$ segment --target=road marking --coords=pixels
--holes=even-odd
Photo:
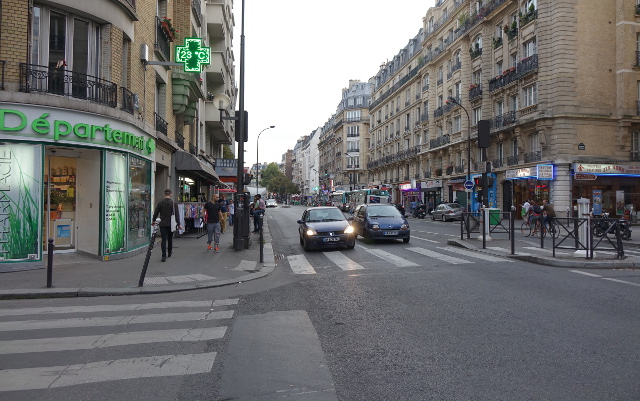
[[[172,313],[123,316],[80,318],[49,320],[6,321],[4,321],[0,324],[0,331],[9,331],[28,330],[89,327],[114,326],[118,326],[134,324],[157,323],[192,321],[199,321],[223,319],[229,319],[233,317],[233,311],[231,311]]]
[[[316,274],[316,272],[308,261],[304,255],[291,255],[287,257],[290,267],[294,274]]]
[[[222,339],[227,327],[213,327],[202,329],[181,329],[150,331],[117,333],[102,335],[36,339],[4,341],[0,342],[0,354],[10,354],[44,352],[80,350],[95,349],[128,345],[143,344],[166,342],[199,341]]]
[[[0,309],[0,316],[14,316],[19,315],[63,313],[84,313],[107,312],[157,309],[174,308],[209,308],[213,306],[223,306],[237,304],[238,299],[224,299],[226,300],[206,301],[192,301],[166,302],[142,304],[103,305],[87,306],[53,307],[33,308],[11,309]]]
[[[420,265],[400,257],[393,254],[380,249],[371,249],[363,247],[366,251],[398,267],[407,267],[418,266]]]
[[[160,277],[149,277],[144,279],[144,284],[149,285],[161,285],[173,283],[183,283],[197,281],[209,281],[214,280],[217,278],[201,274],[193,274],[191,275],[174,276]]]
[[[592,277],[600,278],[603,276],[595,274],[581,271],[577,270],[568,270],[571,272],[580,274]]]
[[[442,247],[437,248],[453,252],[459,254],[492,262],[504,262],[511,263],[514,261],[501,257],[497,257],[485,254],[478,251],[471,251],[463,249],[458,248]]]
[[[364,267],[357,263],[352,260],[341,252],[325,252],[324,255],[332,262],[343,270],[353,270],[364,269]]]
[[[407,248],[407,250],[427,256],[441,260],[453,264],[464,264],[475,263],[475,262],[453,257],[448,255],[432,251],[422,248],[417,248]]]
[[[412,236],[412,239],[416,240],[420,240],[433,243],[441,243],[438,241],[432,240],[418,237]]]
[[[636,283],[634,283],[622,280],[611,278],[603,278],[603,280],[606,280],[621,283],[640,287],[640,284]]]
[[[502,253],[506,253],[511,254],[511,253],[510,249],[503,248],[499,247],[487,247],[487,249],[500,252]],[[532,254],[529,253],[517,252],[518,255],[523,255],[527,256]]]
[[[115,360],[100,361],[74,365],[17,369],[0,370],[0,392],[5,391],[36,390],[110,381],[143,378],[177,376],[207,373],[211,372],[216,356],[216,352],[199,354],[169,355]]]

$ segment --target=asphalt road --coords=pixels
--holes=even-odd
[[[447,238],[459,235],[457,224],[411,219],[412,239],[407,245],[398,240],[366,245],[360,237],[355,249],[305,253],[298,241],[296,220],[301,216],[302,207],[269,209],[267,215],[279,266],[268,278],[221,288],[163,295],[99,298],[1,301],[0,306],[0,400],[329,400],[640,400],[637,373],[640,369],[640,351],[636,344],[640,334],[640,272],[635,270],[601,271],[555,268],[484,256],[446,245]]]

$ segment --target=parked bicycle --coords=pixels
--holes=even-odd
[[[558,238],[560,233],[560,229],[554,219],[549,223],[546,224],[545,230],[541,230],[541,220],[537,219],[534,226],[530,222],[528,218],[521,226],[521,233],[526,237],[533,235],[538,237],[542,236],[543,237],[547,235],[547,233],[551,234],[554,238]]]

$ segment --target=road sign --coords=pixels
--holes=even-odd
[[[473,181],[471,180],[466,180],[464,184],[465,189],[470,190],[472,190],[473,189],[475,185]]]
[[[594,180],[598,177],[594,174],[576,173],[575,172],[574,178],[577,180]]]

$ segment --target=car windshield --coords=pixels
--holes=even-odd
[[[455,209],[459,209],[464,208],[458,203],[450,203],[446,205],[449,207]]]
[[[308,212],[307,218],[307,222],[321,222],[336,221],[340,221],[345,220],[344,214],[337,209],[322,209],[320,210],[312,210]]]
[[[367,213],[369,217],[401,217],[401,215],[397,208],[391,205],[382,205],[378,206],[368,206]]]

